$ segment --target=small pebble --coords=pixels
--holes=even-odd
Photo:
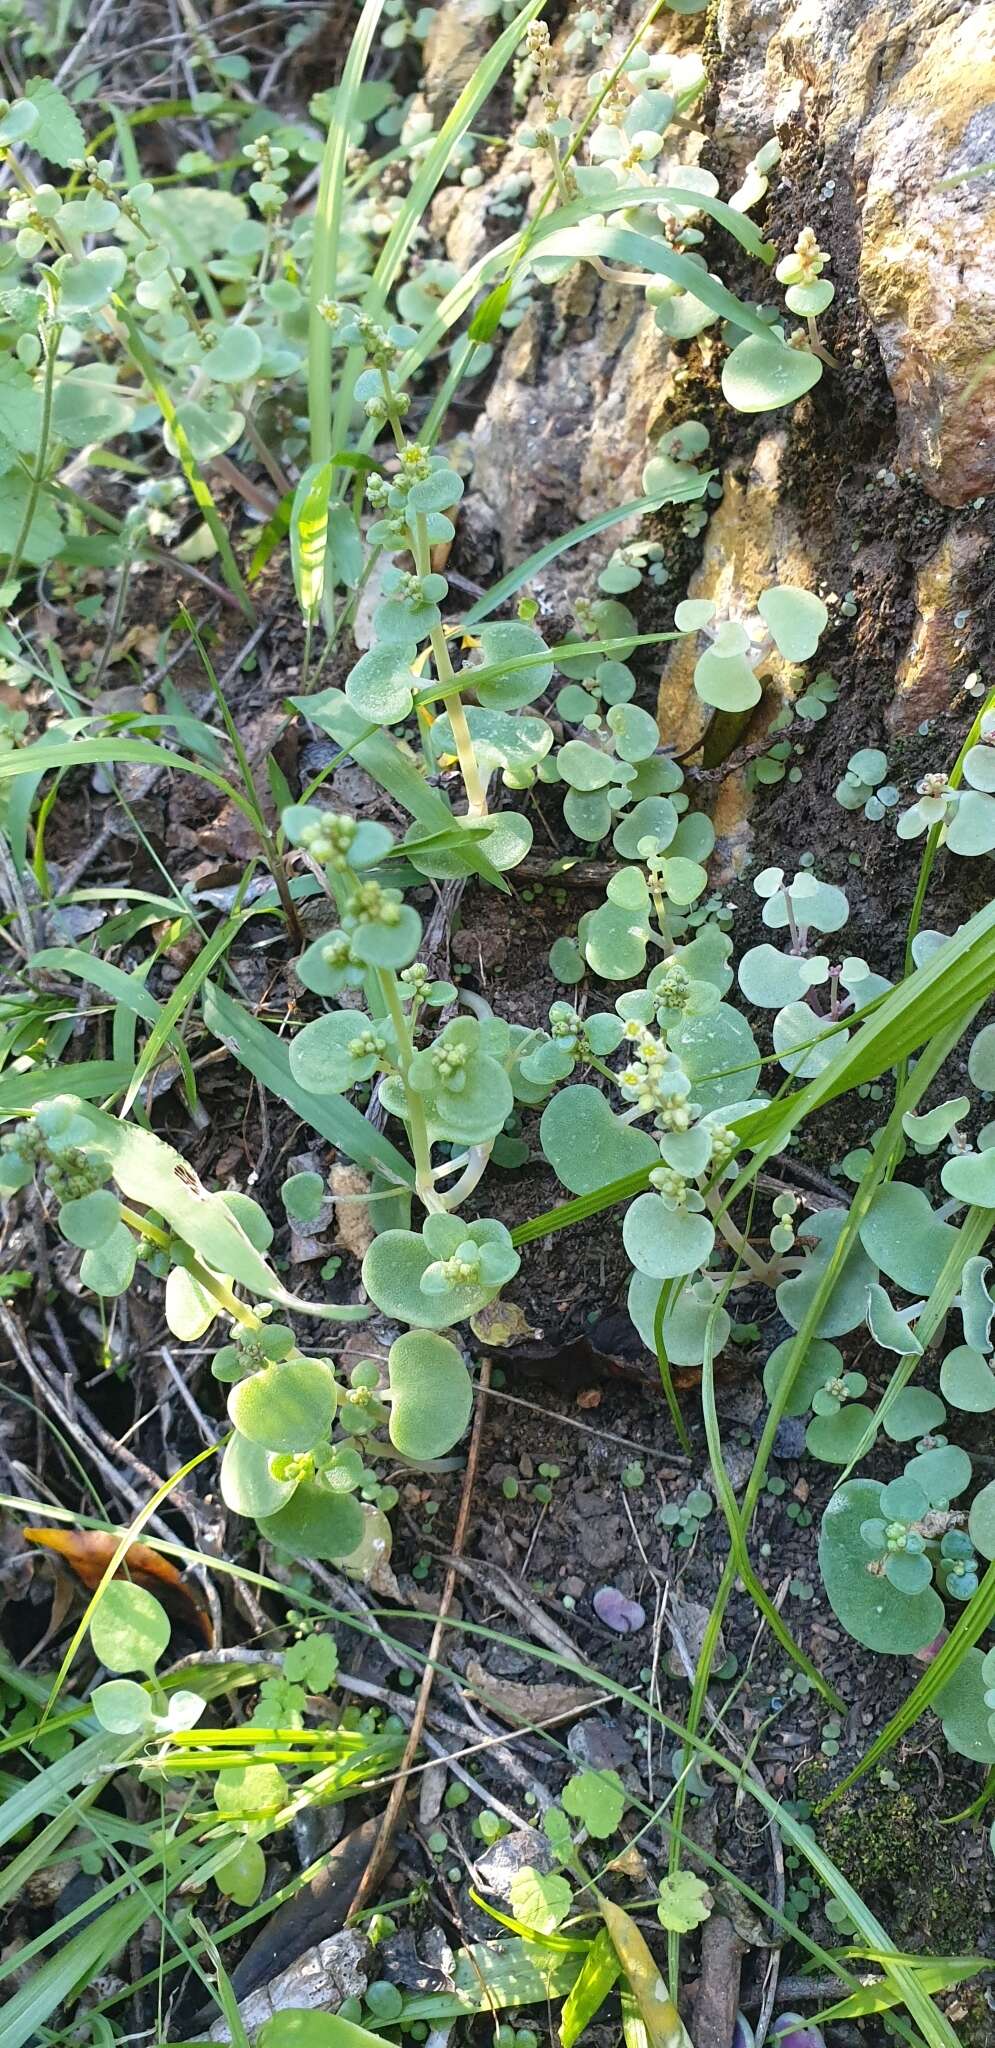
[[[617,1588],[611,1586],[600,1588],[593,1598],[594,1611],[602,1622],[616,1633],[623,1634],[637,1631],[645,1625],[646,1619],[645,1611],[639,1602],[628,1598]]]

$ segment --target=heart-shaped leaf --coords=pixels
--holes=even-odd
[[[632,1262],[640,1272],[661,1280],[688,1275],[704,1265],[714,1244],[716,1230],[707,1216],[691,1211],[669,1208],[659,1195],[647,1193],[638,1197],[627,1211],[623,1225],[623,1243]]]
[[[594,1087],[586,1085],[561,1090],[544,1109],[539,1131],[544,1154],[563,1185],[574,1194],[589,1194],[612,1181],[659,1163],[659,1154],[652,1136],[617,1117],[604,1096]]]
[[[765,412],[796,401],[819,381],[823,370],[820,359],[806,350],[793,349],[773,338],[769,341],[751,335],[738,344],[726,359],[721,378],[723,394],[734,409],[748,413]]]

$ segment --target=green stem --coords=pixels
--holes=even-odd
[[[54,391],[54,374],[61,326],[54,326],[48,331],[41,421],[39,439],[29,491],[20,528],[11,553],[5,580],[13,582],[17,575],[23,553],[28,541],[43,482],[52,415]]]
[[[434,1188],[431,1160],[431,1147],[425,1115],[418,1093],[409,1084],[408,1075],[414,1051],[409,1021],[401,1001],[395,975],[391,970],[378,968],[374,972],[386,1009],[394,1028],[397,1044],[398,1065],[404,1085],[407,1105],[407,1118],[416,1172],[416,1192],[426,1209],[433,1212],[445,1209],[446,1203]]]
[[[469,817],[483,817],[487,815],[487,798],[459,690],[459,683],[452,666],[444,632],[440,624],[432,629],[430,639],[438,680],[443,687],[443,701],[449,716],[467,796]],[[417,514],[415,524],[413,549],[417,575],[424,576],[430,572],[430,552],[425,515]]]

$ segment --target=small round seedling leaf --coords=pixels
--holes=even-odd
[[[956,1231],[935,1215],[923,1190],[894,1180],[877,1190],[859,1232],[864,1249],[887,1276],[912,1295],[929,1295],[956,1241]],[[995,1186],[995,1158],[991,1172]]]
[[[574,986],[582,980],[585,972],[585,964],[575,940],[562,935],[554,941],[549,953],[549,966],[556,979],[564,986]]]
[[[139,1250],[138,1240],[124,1222],[119,1222],[111,1230],[101,1245],[85,1252],[80,1264],[80,1280],[84,1286],[105,1297],[114,1298],[126,1292],[132,1281]]]
[[[496,1289],[482,1284],[449,1287],[440,1295],[423,1290],[421,1281],[434,1258],[420,1233],[390,1230],[375,1237],[363,1260],[362,1277],[367,1293],[384,1314],[424,1330],[440,1330],[479,1312],[492,1300]]]
[[[811,1407],[813,1395],[818,1389],[839,1376],[843,1370],[842,1355],[836,1346],[821,1339],[813,1339],[797,1371],[784,1411],[788,1417],[801,1417]],[[791,1362],[795,1340],[787,1339],[771,1353],[764,1366],[763,1383],[769,1402],[775,1399]]]
[[[151,1675],[169,1640],[170,1626],[168,1618],[159,1602],[143,1588],[116,1578],[103,1591],[90,1623],[90,1635],[95,1657],[111,1672],[122,1673],[140,1670]]]
[[[724,712],[740,712],[750,709],[759,702],[762,694],[761,685],[744,655],[738,653],[724,656],[709,649],[700,656],[694,671],[694,689],[705,704]]]
[[[800,1328],[832,1256],[838,1239],[847,1219],[845,1210],[834,1209],[820,1212],[806,1220],[806,1236],[815,1238],[817,1243],[799,1274],[781,1283],[776,1296],[780,1311],[795,1330]],[[868,1289],[876,1280],[878,1271],[860,1245],[850,1250],[834,1283],[828,1301],[824,1304],[815,1335],[833,1338],[857,1328],[864,1318]]]
[[[954,1156],[945,1163],[941,1173],[941,1182],[946,1191],[962,1202],[981,1207],[995,1207],[995,1147],[982,1151]],[[951,1229],[950,1236],[956,1235]]]
[[[989,1024],[982,1029],[973,1040],[968,1057],[968,1075],[974,1086],[986,1092],[995,1092],[995,1024]]]
[[[266,1857],[258,1842],[249,1837],[239,1842],[231,1854],[215,1873],[215,1880],[219,1890],[235,1904],[244,1909],[251,1907],[261,1894],[266,1876]]]
[[[212,381],[235,385],[243,383],[255,375],[262,360],[263,350],[259,335],[253,329],[232,320],[202,358],[201,367],[204,374]]]
[[[931,1506],[945,1504],[957,1498],[969,1486],[972,1470],[971,1459],[960,1446],[946,1444],[923,1452],[912,1458],[906,1466],[905,1477],[923,1489]]]
[[[454,1344],[433,1332],[411,1331],[394,1342],[388,1355],[391,1396],[390,1438],[396,1449],[409,1459],[422,1460],[443,1456],[463,1435],[472,1409],[473,1389],[466,1367]]]
[[[972,1542],[981,1555],[990,1561],[995,1559],[995,1480],[977,1494],[971,1506],[968,1523],[968,1533]]]
[[[199,1280],[184,1267],[174,1266],[167,1275],[165,1291],[165,1308],[167,1324],[172,1334],[182,1343],[196,1343],[207,1332],[218,1313],[218,1303]]]
[[[930,1388],[910,1386],[902,1390],[886,1410],[883,1419],[884,1432],[895,1442],[912,1442],[931,1432],[942,1428],[946,1415],[945,1403]]]
[[[273,1363],[234,1386],[228,1397],[228,1415],[241,1434],[271,1453],[293,1454],[307,1451],[328,1436],[336,1410],[337,1390],[333,1372],[324,1362],[315,1359],[293,1358]]]
[[[320,1173],[304,1171],[288,1177],[281,1189],[281,1198],[288,1217],[295,1224],[306,1225],[315,1223],[320,1215],[325,1193],[325,1184]]]
[[[986,1697],[988,1690],[984,1668],[987,1660],[980,1649],[970,1648],[962,1656],[954,1675],[938,1693],[932,1703],[941,1720],[944,1738],[951,1749],[979,1764],[990,1767],[995,1761],[995,1735],[992,1712]]]

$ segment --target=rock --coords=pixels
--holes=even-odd
[[[588,1717],[570,1729],[567,1738],[567,1748],[575,1763],[586,1769],[603,1770],[621,1770],[631,1763],[634,1754],[632,1744],[618,1720],[604,1721]]]
[[[959,12],[939,22],[920,15],[907,60],[883,86],[875,115],[862,130],[856,168],[865,185],[859,282],[899,410],[899,456],[920,474],[927,489],[943,503],[959,506],[995,487],[995,376],[982,367],[995,335],[995,174],[942,190],[949,175],[992,158],[995,145],[995,6],[980,6],[967,19]]]
[[[946,713],[964,680],[967,669],[963,632],[956,623],[958,615],[969,608],[971,576],[986,550],[984,535],[952,528],[916,576],[915,597],[918,620],[896,679],[896,694],[886,716],[891,732],[903,737],[915,731],[920,723]]]
[[[444,0],[436,10],[423,48],[423,88],[426,101],[437,128],[449,112],[493,39],[491,17],[478,0]]]
[[[244,2028],[252,2034],[278,2012],[289,2009],[335,2013],[347,1998],[362,1998],[369,1980],[369,1959],[372,1953],[368,1939],[352,1930],[342,1930],[309,1949],[284,1972],[240,2001],[238,2010]],[[225,2043],[233,2039],[227,2021],[219,2018],[210,2028],[208,2039]]]
[[[549,1839],[537,1829],[523,1828],[502,1836],[478,1859],[476,1865],[483,1887],[505,1901],[510,1900],[512,1879],[524,1868],[534,1868],[545,1874],[552,1870],[556,1860]]]
[[[942,503],[958,507],[995,487],[995,377],[983,367],[995,335],[995,173],[943,189],[945,179],[995,157],[995,3],[945,11],[907,0],[802,0],[778,22],[772,0],[721,0],[717,26],[722,51],[716,132],[741,166],[775,129],[784,144],[816,139],[837,222],[855,214],[860,297],[876,336],[898,411],[899,458]]]
[[[783,431],[766,433],[757,445],[746,474],[738,463],[725,472],[723,496],[710,518],[699,566],[688,586],[688,597],[713,600],[721,612],[750,613],[763,589],[778,582],[818,589],[817,569],[782,480],[786,441]],[[693,672],[702,644],[697,636],[677,643],[667,661],[660,682],[657,714],[664,745],[684,757],[701,743],[712,714],[694,691]],[[717,835],[720,886],[742,872],[749,854],[751,800],[742,775],[736,771],[721,780],[711,811]],[[792,695],[792,668],[775,656],[763,673],[764,696],[750,723],[748,737],[758,737]]]

